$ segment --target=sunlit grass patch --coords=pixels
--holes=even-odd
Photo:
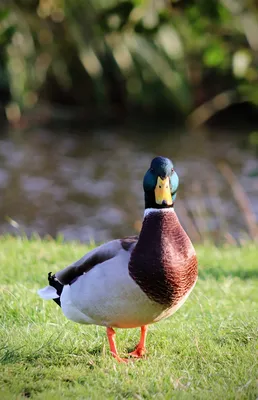
[[[48,241],[5,238],[1,238],[0,272],[0,399],[21,399],[25,397],[35,399],[151,399],[253,399],[257,399],[257,372],[258,290],[257,261],[258,251],[255,245],[251,244],[244,247],[234,247],[216,248],[208,245],[197,247],[200,266],[200,277],[194,290],[184,306],[172,317],[150,327],[147,342],[148,355],[145,359],[125,365],[119,364],[110,357],[104,327],[78,325],[65,319],[59,307],[52,301],[42,301],[35,291],[47,283],[47,271],[55,271],[82,256],[88,250],[85,245]],[[139,329],[117,330],[117,345],[121,354],[125,354],[132,350],[139,337]]]

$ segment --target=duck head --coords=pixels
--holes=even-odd
[[[154,208],[158,209],[169,208],[173,207],[174,202],[176,197],[176,192],[178,188],[179,180],[178,176],[174,170],[173,163],[167,158],[159,156],[153,159],[151,163],[150,167],[144,176],[143,185],[145,196],[145,208]]]

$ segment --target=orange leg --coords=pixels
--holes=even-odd
[[[129,361],[127,360],[122,358],[118,355],[115,340],[115,332],[113,328],[112,327],[108,327],[107,330],[107,335],[110,347],[110,350],[112,355],[118,362],[122,362],[125,363]]]
[[[146,352],[145,344],[146,342],[146,338],[148,326],[146,325],[145,325],[141,327],[141,335],[139,343],[136,347],[134,351],[128,354],[131,356],[136,358],[140,358],[144,356]]]

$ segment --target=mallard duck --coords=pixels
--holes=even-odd
[[[100,246],[89,252],[78,261],[52,275],[48,275],[49,286],[37,291],[43,299],[53,299],[60,307],[67,318],[78,323],[106,326],[111,353],[118,361],[123,362],[128,360],[119,356],[116,348],[114,328],[130,328],[141,327],[141,334],[139,343],[130,356],[138,358],[143,357],[146,352],[145,344],[148,325],[159,321],[170,316],[181,307],[194,287],[197,279],[197,260],[194,248],[190,240],[180,223],[175,212],[174,207],[179,180],[172,163],[168,158],[157,157],[152,160],[150,167],[143,178],[143,186],[145,197],[145,209],[142,227],[139,237],[133,236],[111,241]]]

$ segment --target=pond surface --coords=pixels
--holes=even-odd
[[[30,132],[10,132],[3,134],[0,139],[0,233],[10,232],[16,235],[25,232],[28,236],[35,232],[42,236],[48,234],[54,237],[61,233],[66,240],[77,239],[86,242],[93,240],[98,242],[139,232],[144,208],[142,185],[142,178],[152,158],[157,155],[164,155],[172,159],[180,179],[180,184],[175,207],[182,224],[194,241],[209,239],[220,241],[226,239],[237,238],[252,234],[251,222],[258,219],[258,178],[249,176],[258,166],[254,152],[250,149],[241,147],[243,143],[243,135],[239,136],[223,132],[180,134],[168,129],[160,129],[153,132],[146,132],[117,128],[81,134],[69,131],[34,129]],[[232,181],[232,173],[237,179],[237,184]]]

